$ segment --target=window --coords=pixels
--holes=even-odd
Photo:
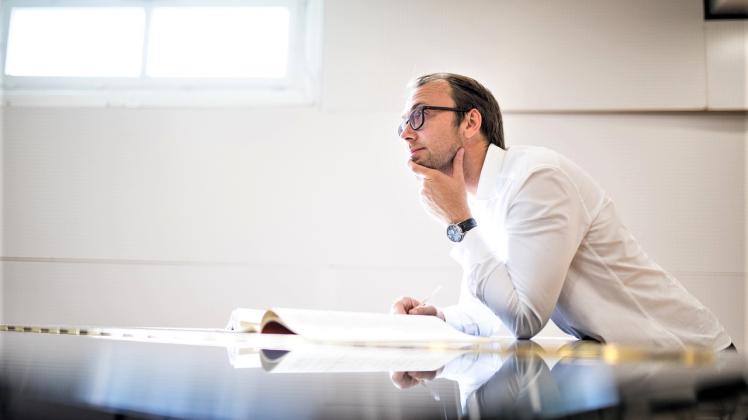
[[[153,77],[211,77],[234,78],[265,78],[280,79],[287,76],[288,39],[289,25],[287,8],[280,7],[186,8],[155,8],[151,14],[149,45],[146,63],[146,75]],[[199,26],[202,31],[194,31]]]
[[[140,73],[145,17],[142,9],[133,8],[12,8],[8,36],[8,46],[6,50],[5,74],[10,76],[35,77],[138,77]]]
[[[3,91],[6,103],[21,105],[68,104],[77,105],[231,105],[314,102],[318,85],[321,18],[321,0],[215,1],[181,1],[167,0],[135,1],[23,1],[9,0],[3,3]]]

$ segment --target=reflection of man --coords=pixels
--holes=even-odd
[[[741,359],[733,358],[734,364],[727,363],[728,359],[722,359],[723,363],[703,365],[694,370],[691,360],[682,364],[676,359],[659,359],[619,360],[619,364],[609,364],[601,359],[589,358],[584,350],[574,350],[574,346],[565,346],[565,352],[571,355],[556,361],[556,354],[547,359],[547,352],[534,342],[522,340],[501,352],[467,352],[456,358],[437,371],[421,372],[393,372],[390,379],[397,388],[404,389],[438,379],[445,379],[457,382],[460,394],[461,417],[496,418],[554,418],[595,411],[593,418],[622,417],[622,413],[634,413],[633,417],[657,417],[656,414],[683,413],[683,407],[688,407],[688,417],[745,418],[739,406],[739,399],[745,385]],[[609,409],[608,413],[597,410]]]
[[[459,304],[442,309],[422,305],[411,297],[402,298],[393,304],[393,312],[437,316],[461,331],[477,335],[491,335],[497,331],[498,319],[518,338],[532,338],[551,319],[565,332],[579,338],[591,338],[599,341],[679,347],[691,345],[717,350],[731,346],[731,340],[715,316],[647,255],[621,222],[609,197],[581,168],[559,154],[541,147],[517,146],[505,149],[500,109],[493,95],[475,80],[454,74],[431,74],[415,80],[398,133],[410,149],[410,167],[422,182],[421,196],[426,208],[438,220],[448,225],[447,235],[455,244],[452,255],[462,266],[464,273]]]
[[[395,386],[401,389],[408,388],[437,379],[445,379],[457,382],[460,395],[462,415],[467,414],[467,400],[502,367],[502,358],[498,352],[489,352],[479,353],[467,352],[452,360],[437,371],[405,372],[391,372],[391,380]]]
[[[531,340],[516,343],[506,350],[510,354],[505,358],[498,352],[468,352],[456,358],[437,371],[425,372],[395,372],[390,375],[394,385],[402,389],[407,388],[436,379],[445,379],[457,382],[460,394],[462,415],[480,414],[480,417],[493,417],[514,418],[527,417],[528,413],[540,414],[543,405],[558,406],[559,393],[548,368],[542,357],[543,349]],[[469,408],[471,401],[479,413],[472,412]]]

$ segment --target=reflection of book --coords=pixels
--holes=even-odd
[[[235,368],[257,368],[261,367],[260,354],[260,350],[252,347],[226,347],[230,364]]]
[[[286,373],[353,372],[385,372],[400,371],[404,372],[423,371],[434,371],[442,367],[463,353],[462,351],[436,351],[408,348],[383,348],[340,346],[305,346],[305,347],[289,351],[277,350],[261,350],[259,356],[262,368],[275,373]]]
[[[253,331],[274,334],[297,334],[311,341],[366,345],[388,345],[418,347],[428,347],[451,346],[484,343],[489,339],[463,334],[436,317],[430,316],[401,315],[377,313],[343,312],[279,308],[265,311],[246,309],[236,309],[232,313],[228,328],[238,331]]]

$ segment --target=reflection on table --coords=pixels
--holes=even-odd
[[[171,338],[164,334],[88,336],[0,331],[0,418],[109,418],[113,417],[238,418],[520,418],[574,417],[633,418],[681,415],[689,417],[746,418],[748,414],[745,360],[735,352],[712,353],[695,351],[661,352],[558,340],[516,341],[504,338],[484,347],[458,350],[436,349],[349,347],[308,343],[298,337],[245,334],[220,335],[183,331]]]

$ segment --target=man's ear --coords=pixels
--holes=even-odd
[[[482,117],[480,113],[477,109],[473,108],[466,113],[463,120],[464,128],[464,135],[467,139],[471,138],[480,133],[480,130],[482,122]]]

